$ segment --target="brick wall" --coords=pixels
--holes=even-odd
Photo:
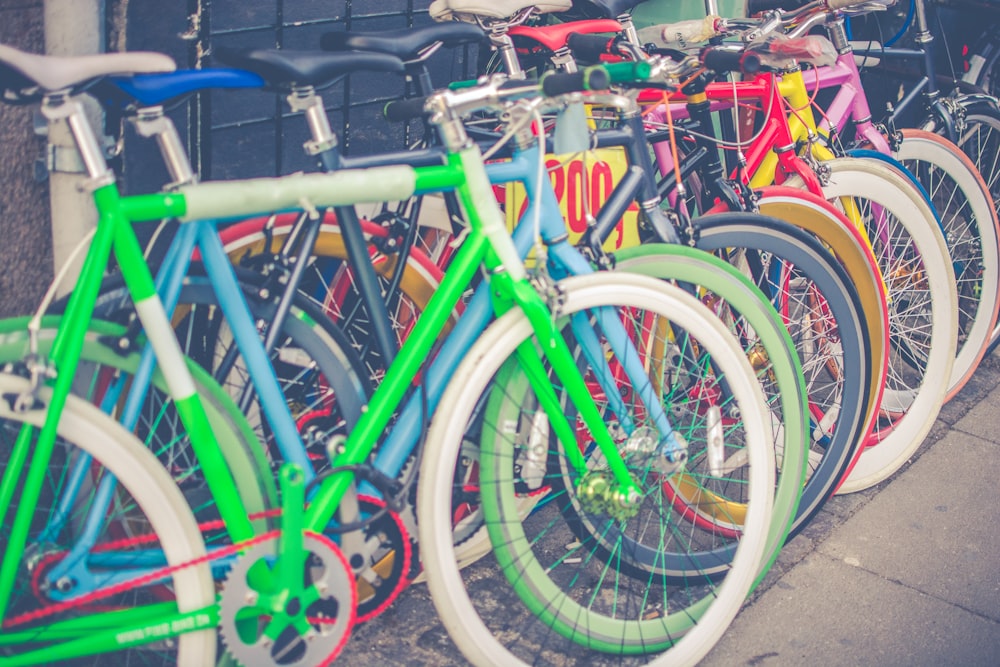
[[[36,307],[50,280],[52,273],[52,261],[48,195],[47,187],[34,181],[33,165],[43,143],[33,132],[31,107],[0,105],[0,222],[0,317],[30,313]],[[44,47],[42,0],[0,0],[0,43],[41,54]]]

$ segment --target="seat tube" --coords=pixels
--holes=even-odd
[[[364,306],[369,316],[376,344],[386,366],[392,363],[398,351],[398,343],[388,312],[356,211],[353,207],[337,207],[336,213],[353,274]],[[292,111],[304,111],[312,138],[305,146],[306,152],[317,157],[326,171],[331,172],[340,169],[340,155],[336,136],[332,131],[320,96],[310,86],[295,89],[287,98]],[[304,265],[301,256],[296,268],[300,276]],[[279,315],[283,314],[281,306],[287,312],[287,304],[279,304]],[[319,219],[312,222],[318,231]],[[303,245],[303,254],[312,250]],[[274,335],[269,335],[268,340],[273,344]]]

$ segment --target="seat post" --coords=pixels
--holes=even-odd
[[[89,177],[88,188],[95,189],[115,182],[115,177],[108,165],[82,103],[78,98],[70,97],[68,91],[59,91],[45,96],[40,110],[48,121],[65,121],[71,132],[85,170]]]
[[[624,35],[626,39],[630,44],[641,45],[641,40],[640,40],[630,13],[625,13],[616,17],[616,20],[621,24]]]
[[[504,23],[492,25],[489,38],[495,47],[503,62],[505,70],[511,78],[522,79],[526,77],[526,73],[522,69],[514,47],[513,41],[507,32],[508,24]]]
[[[171,175],[172,183],[167,187],[175,187],[196,182],[197,178],[186,151],[174,124],[165,114],[162,106],[154,106],[140,109],[135,117],[134,122],[137,132],[145,138],[155,137],[165,163]]]
[[[338,145],[338,140],[331,127],[321,96],[317,94],[312,86],[294,86],[286,99],[292,112],[303,112],[312,138],[303,145],[309,155],[313,156],[325,153]]]

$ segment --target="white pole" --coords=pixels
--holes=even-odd
[[[86,176],[65,121],[49,124],[47,153],[52,224],[54,270],[58,272],[80,241],[96,224],[96,212],[89,192],[79,189]],[[104,46],[104,0],[44,0],[45,52],[50,55],[67,56],[101,53]],[[90,121],[100,130],[100,111],[94,103]],[[81,257],[69,273],[70,278],[77,276],[82,261]],[[60,293],[65,293],[72,284],[72,280],[60,286]]]

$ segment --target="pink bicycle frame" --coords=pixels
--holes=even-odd
[[[875,150],[887,154],[891,153],[888,141],[872,122],[872,114],[862,86],[860,74],[852,53],[848,52],[839,55],[835,64],[818,67],[803,75],[803,80],[809,92],[835,87],[839,89],[833,100],[824,112],[819,128],[825,132],[842,131],[849,121],[853,121],[857,135],[869,143]]]

